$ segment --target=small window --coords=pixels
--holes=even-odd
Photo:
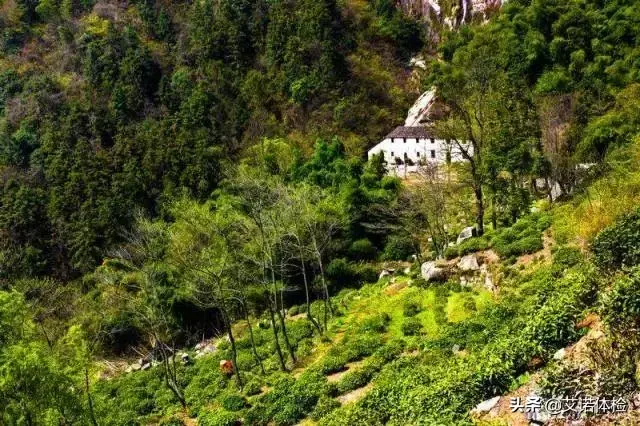
[[[420,155],[420,152],[417,152],[417,156],[419,159]]]
[[[405,137],[404,139],[403,137],[403,143],[406,143],[407,142]]]
[[[435,141],[434,138],[431,138],[430,141],[432,144],[436,142]]]
[[[435,150],[431,150],[430,152],[431,154],[431,158],[434,159],[436,158],[436,154]]]
[[[394,152],[392,150],[391,154],[392,158],[394,156]]]

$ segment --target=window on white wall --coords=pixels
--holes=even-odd
[[[431,150],[430,152],[431,154],[431,158],[434,159],[436,158],[436,154],[435,150]]]
[[[435,141],[434,138],[431,138],[430,141],[432,144],[436,142]]]
[[[419,159],[420,155],[420,152],[417,152],[417,156]]]

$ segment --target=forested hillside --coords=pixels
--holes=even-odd
[[[23,1],[6,0],[0,10],[1,81],[0,87],[2,190],[2,251],[0,257],[2,277],[51,275],[65,280],[93,270],[109,248],[122,241],[122,234],[130,228],[136,210],[154,216],[162,215],[162,202],[184,192],[203,201],[218,187],[227,167],[242,157],[244,151],[266,137],[287,137],[302,156],[308,155],[315,141],[339,136],[350,156],[361,157],[363,150],[402,118],[414,95],[407,91],[404,64],[410,54],[421,47],[420,28],[383,1],[376,7],[360,1],[340,7],[335,1],[285,2],[248,1],[163,2]]]
[[[639,279],[640,189],[640,0],[512,0],[450,26],[416,13],[407,3],[388,0],[210,0],[186,1],[0,0],[0,425],[227,425],[526,424],[526,415],[508,410],[509,396],[596,396],[634,401],[640,394]],[[443,113],[429,130],[464,151],[463,162],[423,163],[408,180],[389,176],[383,155],[366,159],[366,151],[402,122],[414,100],[434,86]],[[640,416],[632,404],[614,420],[631,424]],[[454,2],[438,2],[445,10],[459,12]],[[493,397],[491,409],[471,409]],[[457,236],[474,225],[466,240]]]

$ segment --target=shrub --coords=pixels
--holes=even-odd
[[[252,379],[245,384],[243,390],[246,396],[251,396],[256,395],[261,393],[261,385],[260,381],[256,379]]]
[[[612,328],[616,330],[623,330],[631,328],[636,328],[640,322],[640,269],[635,267],[629,276],[622,277],[616,280],[611,290],[604,296],[602,310],[604,321]]]
[[[388,362],[398,357],[403,351],[405,346],[405,341],[401,339],[395,339],[391,340],[377,350],[373,355],[378,356]]]
[[[365,333],[384,333],[387,329],[389,323],[391,319],[389,315],[385,312],[376,314],[369,316],[362,321],[358,327],[358,331]]]
[[[349,254],[352,259],[359,260],[374,260],[377,256],[377,250],[370,240],[366,238],[354,241],[349,248]]]
[[[318,401],[314,409],[310,414],[310,418],[317,421],[333,411],[337,408],[340,407],[340,403],[334,399],[328,396],[321,396]]]
[[[371,369],[365,368],[361,368],[361,369],[349,372],[345,374],[337,384],[337,389],[339,394],[343,394],[348,392],[362,387],[366,385],[371,379],[373,372]]]
[[[319,367],[320,372],[325,375],[332,374],[344,370],[346,362],[348,362],[345,355],[340,356],[336,355],[329,355],[324,358]]]
[[[262,402],[267,403],[265,416],[277,424],[293,424],[302,418],[314,408],[320,396],[327,394],[328,388],[326,378],[318,372],[309,370],[305,372],[296,380],[290,377],[284,377],[276,383],[271,391],[264,397]],[[251,425],[253,423],[246,419]],[[251,418],[255,415],[251,413]]]
[[[247,402],[243,396],[237,393],[233,392],[227,392],[222,394],[218,399],[222,407],[226,410],[232,412],[239,411],[247,406]]]
[[[566,269],[576,265],[581,262],[583,258],[582,254],[579,249],[580,248],[575,247],[563,246],[555,250],[553,254],[553,264]]]
[[[422,329],[422,325],[419,319],[413,317],[410,318],[406,318],[403,322],[401,327],[402,333],[406,336],[411,336],[418,335]]]
[[[372,266],[368,264],[362,264],[355,267],[356,275],[356,280],[358,284],[369,283],[373,283],[377,282],[378,278],[378,273],[376,269]]]
[[[550,226],[550,218],[545,214],[533,214],[522,218],[515,223],[512,227],[503,229],[495,233],[491,238],[491,244],[495,251],[503,258],[508,258],[536,252],[543,248],[542,236],[542,232]]]
[[[297,315],[299,313],[300,309],[298,305],[293,305],[295,306],[291,306],[288,310],[288,315],[293,316]]]
[[[455,258],[459,256],[458,251],[458,247],[456,246],[450,246],[452,247],[447,247],[444,252],[444,257],[448,260],[454,259]]]
[[[313,336],[313,327],[309,321],[304,320],[295,321],[287,322],[287,333],[291,343],[295,345],[302,340]]]
[[[481,237],[475,237],[465,240],[461,244],[457,246],[459,256],[463,256],[467,254],[488,249],[490,244],[488,238],[485,236]]]
[[[297,344],[296,354],[301,357],[305,357],[310,355],[313,351],[314,347],[313,339],[307,338],[302,340]]]
[[[413,302],[408,302],[404,304],[403,309],[403,313],[405,317],[411,317],[415,316],[421,311],[421,307],[417,303]]]
[[[357,336],[349,338],[344,344],[342,350],[346,355],[348,361],[354,361],[373,354],[376,350],[382,346],[382,337],[377,334],[358,334]]]
[[[353,266],[345,258],[336,258],[331,261],[327,267],[327,276],[331,282],[340,288],[346,286],[354,286],[356,279],[356,272]]]
[[[616,269],[625,266],[632,266],[640,263],[640,208],[638,210],[619,219],[615,223],[601,231],[596,237],[592,245],[592,250],[594,254],[594,261],[601,269],[610,270]]]
[[[382,258],[383,260],[392,261],[403,261],[409,259],[410,255],[415,254],[416,248],[415,250],[416,245],[414,239],[407,235],[391,235],[388,239],[383,251]]]
[[[198,424],[202,426],[233,426],[239,423],[235,414],[222,410],[218,409],[214,411],[208,411],[201,413],[198,417]]]

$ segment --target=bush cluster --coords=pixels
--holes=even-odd
[[[634,212],[624,216],[616,221],[615,223],[601,231],[594,240],[591,248],[594,255],[594,261],[601,269],[608,270],[612,270],[627,266],[633,266],[640,263],[640,208]]]

